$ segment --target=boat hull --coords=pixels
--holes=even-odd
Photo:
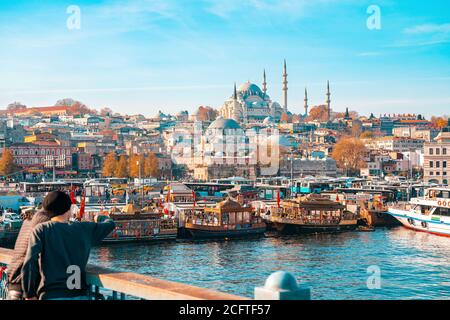
[[[176,240],[177,236],[177,232],[174,233],[154,236],[145,236],[141,237],[133,236],[123,236],[116,238],[112,237],[108,237],[103,240],[102,243],[105,244],[123,243],[142,242],[154,242],[161,241]]]
[[[357,226],[357,222],[351,224],[327,225],[318,225],[296,224],[283,223],[273,222],[274,226],[278,232],[285,234],[297,234],[320,233],[330,233],[350,231],[356,230]]]
[[[257,228],[247,228],[232,230],[213,230],[209,229],[189,228],[185,228],[185,234],[188,238],[197,239],[224,239],[239,238],[255,236],[259,236],[264,234],[266,230],[266,227],[259,227]]]
[[[396,209],[391,208],[388,212],[391,215],[401,223],[406,228],[421,232],[425,232],[437,235],[442,236],[450,237],[450,223],[442,221],[441,217],[435,216],[429,216],[417,214],[406,210]]]
[[[402,224],[395,218],[386,211],[368,210],[364,210],[361,214],[361,218],[366,219],[369,225],[376,227],[385,227],[398,226]]]

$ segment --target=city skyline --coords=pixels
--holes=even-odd
[[[1,51],[0,108],[14,101],[19,101],[30,107],[52,105],[59,99],[71,97],[95,108],[109,107],[120,113],[153,115],[159,110],[174,114],[181,110],[194,111],[200,104],[218,108],[232,95],[235,81],[239,85],[248,80],[262,87],[264,68],[267,75],[267,92],[273,100],[282,104],[282,85],[283,59],[287,60],[289,91],[288,109],[294,113],[303,113],[304,88],[308,87],[309,106],[326,104],[326,84],[330,80],[332,99],[331,107],[334,111],[357,110],[360,114],[401,113],[415,113],[427,116],[445,114],[450,105],[450,65],[449,61],[450,23],[444,13],[449,6],[445,1],[437,1],[424,7],[417,6],[418,1],[346,1],[323,0],[312,3],[303,0],[282,1],[256,0],[218,2],[210,1],[125,1],[84,1],[54,3],[46,1],[20,1],[0,4],[0,39],[9,50]],[[368,7],[374,4],[381,10],[381,30],[371,30],[367,27]],[[66,26],[71,13],[66,10],[74,4],[81,10],[80,29],[71,30]]]

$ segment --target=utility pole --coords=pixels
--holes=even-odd
[[[141,190],[141,199],[140,203],[142,209],[143,208],[143,204],[144,192],[142,179],[141,168],[141,160],[140,162],[138,159],[137,164],[139,167],[139,182]]]
[[[54,156],[52,157],[53,171],[53,182],[57,181],[56,180],[56,157]]]

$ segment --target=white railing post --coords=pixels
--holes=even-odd
[[[311,292],[310,288],[303,287],[299,286],[295,277],[290,273],[282,271],[279,271],[272,274],[266,281],[264,287],[255,287],[255,300],[311,300]]]

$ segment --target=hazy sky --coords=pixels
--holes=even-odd
[[[332,91],[332,107],[339,112],[347,107],[363,114],[399,112],[430,114],[450,114],[450,2],[446,0],[421,1],[417,0],[200,0],[162,0],[100,1],[0,0],[0,107],[17,100],[30,107],[53,105],[58,99],[71,97],[98,109],[106,106],[123,113],[155,114],[159,110],[173,114],[182,109],[192,111],[201,105],[220,106],[232,93],[234,81],[240,84],[248,80],[260,85],[264,67],[268,77],[268,93],[276,102],[281,100],[281,80],[283,58],[287,59],[289,78],[289,107],[292,112],[302,113],[304,86],[308,87],[311,105],[325,103],[326,80],[330,80]],[[381,8],[381,30],[369,30],[367,26],[368,8],[373,3]],[[81,8],[81,29],[69,30],[67,20],[72,16],[66,12],[70,4]]]

